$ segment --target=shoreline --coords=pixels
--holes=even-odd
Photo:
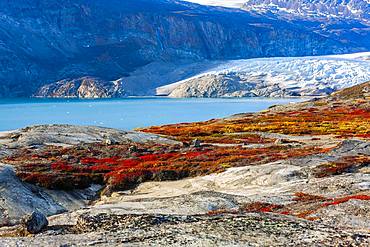
[[[209,119],[226,117],[241,112],[256,112],[267,108],[272,105],[289,103],[290,102],[300,101],[303,99],[271,99],[257,98],[235,99],[148,99],[113,99],[92,101],[88,100],[80,100],[48,99],[42,100],[35,99],[34,104],[26,104],[29,101],[15,100],[14,111],[9,112],[9,108],[14,105],[0,105],[0,115],[8,116],[0,121],[0,130],[8,130],[32,125],[43,124],[61,123],[77,125],[100,126],[127,130],[131,130],[148,126],[188,122],[204,121]]]

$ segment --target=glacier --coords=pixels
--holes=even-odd
[[[251,91],[253,96],[265,96],[269,97],[292,96],[305,96],[326,95],[334,91],[353,86],[370,80],[370,52],[352,54],[325,56],[263,58],[223,61],[216,66],[197,75],[172,84],[157,88],[157,95],[167,95],[173,97],[213,97],[236,96],[250,96]],[[266,90],[262,93],[256,93],[256,89],[265,89],[269,87],[279,88],[276,90]],[[206,90],[213,90],[215,94],[211,95]],[[276,92],[283,89],[284,95]],[[224,81],[233,82],[226,85]]]

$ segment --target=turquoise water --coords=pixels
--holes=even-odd
[[[147,98],[128,98],[126,99],[109,99],[89,100],[67,99],[0,99],[0,131],[11,130],[31,125],[40,124],[53,124],[95,125],[130,130],[139,127],[143,127],[163,124],[198,121],[224,117],[237,113],[248,112],[256,112],[267,108],[272,105],[279,104],[283,104],[301,100],[299,99],[277,99],[255,98],[227,99],[193,99]]]

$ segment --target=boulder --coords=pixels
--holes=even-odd
[[[35,234],[39,233],[45,229],[48,225],[48,221],[46,217],[46,216],[39,212],[35,211],[30,215],[25,216],[24,221],[24,225],[28,233]]]
[[[191,146],[197,148],[201,147],[201,141],[198,139],[196,139],[192,141]]]

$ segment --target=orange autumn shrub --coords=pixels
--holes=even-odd
[[[296,192],[294,195],[294,199],[292,200],[299,202],[313,202],[327,200],[325,197],[316,195],[309,194],[301,192]]]

